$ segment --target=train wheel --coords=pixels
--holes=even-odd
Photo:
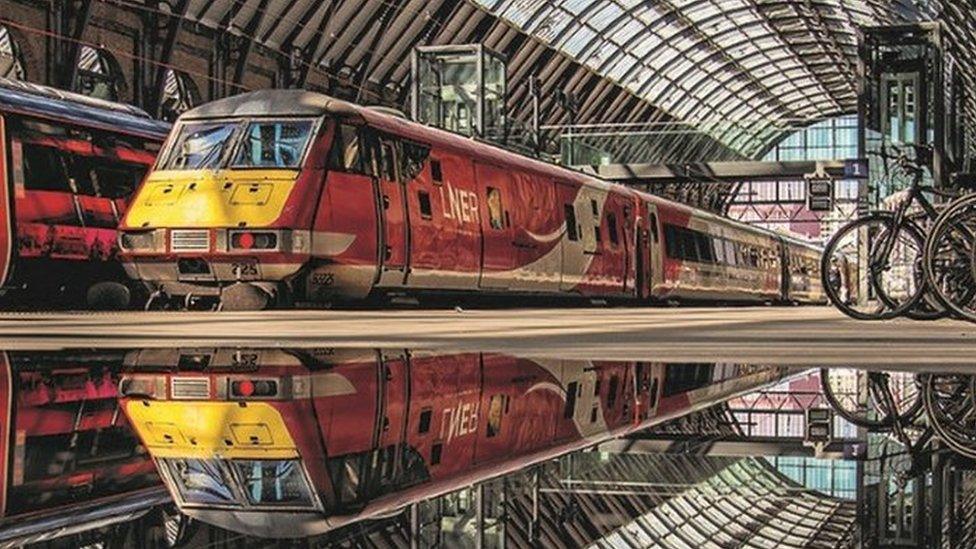
[[[126,286],[118,282],[112,282],[108,281],[96,283],[87,289],[86,296],[86,303],[89,308],[94,310],[113,311],[125,310],[130,306],[132,299],[132,295],[130,289]]]

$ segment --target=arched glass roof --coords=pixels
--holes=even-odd
[[[515,119],[529,120],[528,82],[534,74],[542,81],[544,125],[611,123],[683,123],[708,137],[676,140],[668,153],[684,159],[689,153],[715,160],[759,155],[795,127],[856,110],[857,27],[943,18],[952,42],[971,48],[976,41],[976,7],[973,0],[623,0],[296,0],[288,3],[265,0],[183,0],[186,19],[251,40],[269,50],[297,56],[338,85],[352,86],[360,101],[407,105],[410,51],[416,45],[482,43],[509,56],[510,105]],[[971,54],[958,56],[970,88],[976,87],[976,62]],[[567,112],[558,99],[567,92],[579,99],[579,112]],[[969,120],[976,120],[976,94],[970,94]]]

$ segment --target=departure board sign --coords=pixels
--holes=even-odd
[[[808,210],[815,212],[828,212],[833,210],[834,204],[834,180],[827,178],[813,178],[808,180]]]

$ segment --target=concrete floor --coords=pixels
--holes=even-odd
[[[629,308],[351,311],[279,311],[248,313],[126,313],[0,314],[0,349],[45,349],[63,347],[143,347],[228,346],[285,347],[398,347],[435,350],[467,350],[507,352],[521,355],[572,358],[646,360],[684,362],[729,362],[811,366],[850,366],[915,369],[949,367],[976,371],[976,326],[956,321],[916,322],[905,320],[876,323],[854,321],[827,307],[765,308],[714,309],[692,308]]]

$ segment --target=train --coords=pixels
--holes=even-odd
[[[784,379],[794,373],[786,367],[736,364],[677,364],[525,358],[492,352],[443,353],[393,349],[278,349],[226,348],[222,349],[153,349],[131,352],[119,387],[124,411],[150,454],[180,511],[194,519],[246,535],[271,538],[309,537],[366,519],[391,516],[407,506],[667,421]]]
[[[54,307],[126,308],[133,290],[142,290],[142,284],[132,284],[118,260],[117,228],[131,196],[150,169],[171,125],[153,120],[147,113],[131,106],[99,100],[38,85],[0,78],[0,294],[8,304],[31,303]]]
[[[122,351],[0,352],[0,547],[16,547],[104,528],[138,518],[155,506],[169,504],[170,498],[161,483],[152,460],[128,425],[119,403],[118,384],[126,354]]]
[[[361,106],[304,90],[261,90],[223,99],[189,110],[178,119],[150,174],[138,190],[120,225],[120,256],[127,274],[164,303],[206,303],[229,310],[251,310],[307,304],[311,306],[394,297],[469,296],[545,296],[623,302],[826,303],[819,276],[820,247],[524,156],[487,143],[409,121],[385,109]]]

